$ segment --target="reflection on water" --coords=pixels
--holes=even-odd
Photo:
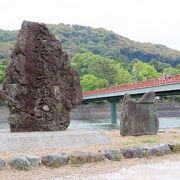
[[[120,120],[115,124],[111,124],[110,122],[112,121],[108,120],[76,120],[72,120],[70,126],[70,128],[81,129],[91,129],[105,130],[120,129]],[[177,128],[179,128],[180,126],[180,117],[162,117],[164,118],[159,118],[159,129]]]
[[[103,119],[99,120],[71,120],[71,124],[70,124],[69,128],[74,129],[81,129],[98,130],[108,130],[119,129],[120,127],[120,125],[119,120],[117,124],[112,124],[111,125],[110,120],[106,120]],[[162,117],[164,118],[159,118],[159,123],[160,121],[159,128],[159,129],[163,129],[174,128],[180,127],[180,117]],[[9,124],[5,121],[0,121],[0,129],[5,129],[9,128]]]

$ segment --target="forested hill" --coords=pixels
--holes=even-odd
[[[73,56],[78,53],[92,52],[93,54],[97,54],[105,57],[117,60],[123,58],[130,61],[134,59],[139,59],[145,62],[148,62],[152,60],[157,60],[168,63],[174,66],[180,63],[180,51],[173,50],[163,45],[158,44],[144,43],[136,42],[124,37],[102,28],[94,28],[76,25],[71,25],[73,26],[62,24],[55,25],[51,24],[52,25],[48,25],[49,28],[62,43],[63,47],[70,57],[74,57]],[[18,31],[10,31],[0,30],[0,60],[9,58],[9,54],[10,54],[17,37]]]

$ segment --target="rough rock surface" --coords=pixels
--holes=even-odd
[[[0,101],[2,101],[2,102],[6,100],[6,98],[5,94],[1,89],[0,91]]]
[[[65,130],[68,126],[70,122],[70,110],[82,102],[82,96],[78,74],[70,67],[67,54],[63,52],[61,44],[47,28],[44,24],[41,24],[32,22],[24,21],[20,30],[18,38],[11,56],[11,61],[5,72],[5,80],[3,84],[3,89],[7,97],[10,113],[9,122],[10,120],[10,127],[12,132],[27,131],[48,131]]]
[[[143,155],[146,156],[163,156],[171,153],[171,149],[169,145],[167,144],[158,144],[160,145],[151,146],[153,147],[144,148],[143,151]]]
[[[127,159],[134,158],[142,158],[143,156],[143,150],[139,148],[130,148],[128,149],[121,149],[122,156]]]
[[[120,151],[116,150],[106,149],[108,150],[103,150],[101,151],[104,156],[108,159],[114,161],[121,161],[122,159],[122,155]]]
[[[98,162],[106,160],[105,159],[104,155],[101,153],[87,153],[90,155],[91,161],[90,160],[91,163]]]
[[[180,144],[169,144],[169,146],[172,152],[180,152]]]
[[[92,163],[101,161],[105,160],[105,158],[103,154],[101,153],[93,153],[89,152],[89,153],[79,151],[72,153],[70,156],[69,164],[72,165],[78,166],[78,165],[86,163]]]
[[[155,94],[154,92],[150,92],[145,94],[139,100],[137,103],[136,101],[131,99],[129,95],[127,93],[124,97],[123,108],[121,121],[120,126],[121,129],[120,133],[122,136],[131,135],[142,135],[153,134],[157,134],[158,129],[159,127],[159,123],[158,118],[156,112],[154,101],[155,101]]]
[[[18,156],[13,158],[9,160],[9,164],[12,168],[20,170],[28,170],[33,168],[34,167],[40,166],[42,164],[41,159],[40,157],[32,155],[27,155],[29,156]]]
[[[15,157],[10,160],[9,159],[9,164],[12,168],[20,170],[28,170],[32,168],[31,164],[25,156],[17,156],[19,157]]]
[[[91,158],[89,153],[81,152],[75,152],[71,154],[70,157],[69,164],[74,165],[78,165],[86,163],[90,163],[91,162]]]
[[[35,167],[38,166],[42,165],[42,162],[40,157],[38,156],[33,155],[30,155],[26,156],[26,157],[29,162],[30,162],[31,166]]]
[[[44,156],[40,159],[42,159],[42,163],[47,166],[50,167],[59,167],[65,165],[67,165],[69,161],[70,158],[69,155],[68,155],[64,153],[55,153],[57,154],[52,154]]]

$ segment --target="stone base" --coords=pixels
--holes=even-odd
[[[31,150],[35,150],[39,149],[40,150],[45,149],[58,148],[77,147],[81,147],[96,144],[100,144],[109,143],[110,141],[105,135],[103,132],[92,131],[86,130],[68,130],[64,131],[46,132],[41,132],[11,133],[8,131],[0,131],[0,152],[11,152]]]

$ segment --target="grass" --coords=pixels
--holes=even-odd
[[[159,142],[155,139],[148,139],[146,140],[145,140],[140,141],[144,144],[157,144]]]
[[[156,135],[152,135],[134,136],[126,136],[124,137],[120,136],[118,131],[111,132],[107,132],[107,136],[112,140],[111,146],[116,146],[124,148],[129,147],[139,147],[147,145],[163,144],[174,143],[180,143],[180,130],[178,129],[174,129],[176,130],[166,131],[168,132],[159,133]]]

